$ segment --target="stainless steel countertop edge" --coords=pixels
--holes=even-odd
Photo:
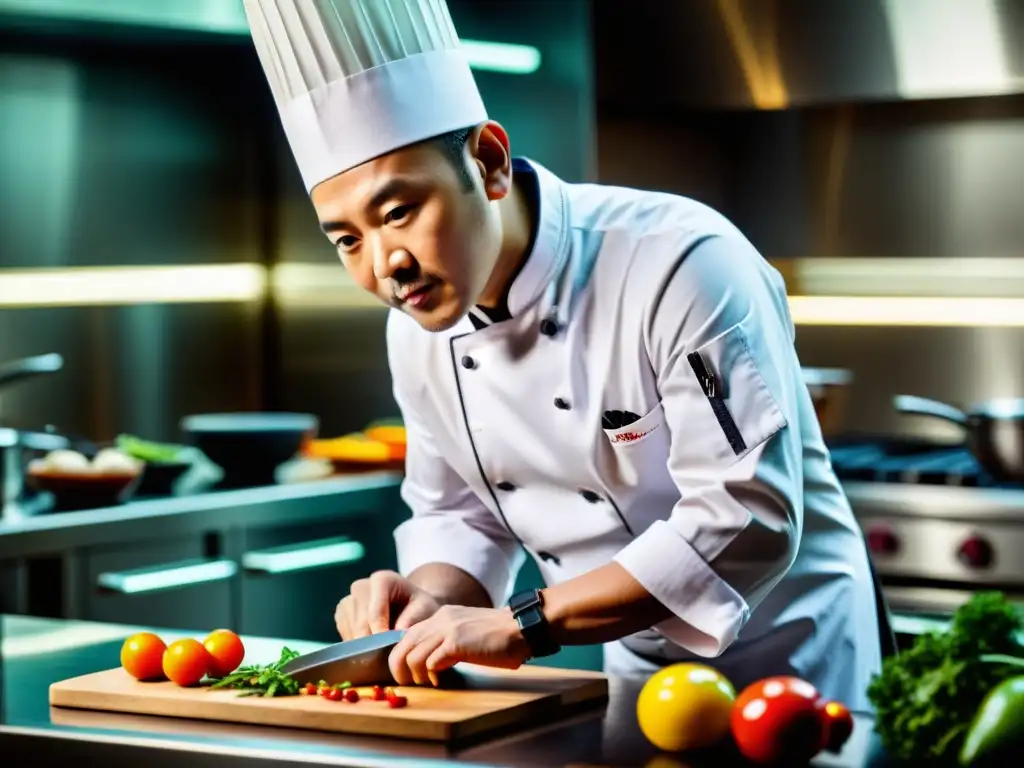
[[[466,761],[441,760],[430,758],[388,755],[376,756],[367,752],[349,756],[341,755],[335,747],[330,752],[309,750],[303,753],[301,745],[290,744],[288,750],[276,746],[256,747],[236,743],[225,744],[223,739],[191,735],[178,738],[163,736],[134,736],[125,731],[78,728],[72,731],[55,728],[20,726],[8,726],[0,724],[0,746],[19,737],[35,737],[120,746],[130,746],[153,749],[164,749],[210,757],[216,756],[317,765],[340,766],[347,768],[393,768],[404,764],[418,768],[450,768],[454,766],[466,766]],[[472,762],[473,768],[501,768],[496,765]]]

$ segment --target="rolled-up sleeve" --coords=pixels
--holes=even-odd
[[[670,514],[655,523],[615,556],[617,561],[674,615],[655,629],[697,655],[712,657],[721,654],[735,639],[755,608],[783,577],[795,558],[802,529],[803,463],[798,415],[801,380],[783,282],[741,235],[729,234],[706,239],[681,258],[671,276],[656,290],[647,316],[645,342],[655,372],[665,420],[671,436],[669,469],[680,496]]]
[[[395,321],[388,321],[388,352],[393,384],[393,393],[408,433],[404,475],[400,495],[411,511],[411,517],[397,527],[394,534],[399,572],[406,576],[425,564],[442,563],[459,568],[479,582],[495,606],[507,602],[516,575],[524,559],[521,549],[497,518],[481,501],[474,491],[446,460],[417,411],[412,380],[402,355],[404,341],[395,329]]]

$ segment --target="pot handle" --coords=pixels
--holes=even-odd
[[[937,401],[921,397],[909,395],[896,395],[893,399],[893,405],[900,413],[930,416],[954,423],[962,427],[968,427],[970,418],[964,412],[950,405]]]
[[[0,365],[0,387],[23,379],[42,374],[57,372],[63,368],[63,357],[57,353],[50,353],[16,360]]]

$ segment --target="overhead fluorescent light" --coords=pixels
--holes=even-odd
[[[249,37],[249,28],[241,0],[0,0],[0,11],[28,17],[131,25],[164,29],[174,29],[205,33]],[[541,52],[533,46],[467,39],[460,42],[472,68],[510,74],[524,75],[536,72],[541,64]]]
[[[267,282],[266,269],[257,264],[52,268],[0,270],[0,308],[11,308],[179,303],[243,302],[258,299],[265,295]]]
[[[921,326],[944,327],[1024,327],[1024,299],[1005,298],[920,297],[868,296],[790,296],[788,301],[792,318],[796,325],[831,326]]]
[[[508,74],[527,75],[537,71],[541,63],[541,53],[537,48],[530,46],[504,43],[469,40],[461,40],[461,47],[472,68],[480,70],[488,70]]]

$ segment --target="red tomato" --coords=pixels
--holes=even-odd
[[[209,673],[211,677],[219,678],[227,676],[236,670],[241,664],[244,658],[245,650],[241,640],[232,630],[220,629],[209,634],[202,643],[213,659]]]
[[[358,691],[353,688],[345,689],[344,696],[348,702],[353,703],[357,702],[361,699]]]
[[[840,702],[824,700],[818,703],[826,723],[827,741],[825,749],[834,753],[839,753],[846,742],[852,734],[854,727],[854,721],[849,709]]]
[[[166,645],[159,637],[152,633],[144,632],[133,635],[125,640],[121,650],[120,658],[122,666],[130,675],[140,680],[156,680],[164,677],[163,666],[163,657],[166,650]]]
[[[318,687],[317,691],[320,696],[324,696],[330,691],[335,689],[325,683],[321,683]]]
[[[805,764],[825,747],[828,737],[825,719],[819,706],[820,695],[813,685],[794,677],[781,676],[768,678],[750,685],[737,697],[731,719],[732,734],[739,750],[750,761],[761,764],[794,765]]]
[[[394,708],[400,708],[406,706],[407,702],[407,698],[405,696],[395,695],[388,699],[388,703],[389,707]]]
[[[382,701],[387,699],[388,697],[383,688],[378,685],[374,685],[372,691],[372,699],[376,701]]]
[[[323,697],[331,701],[341,701],[344,697],[344,693],[341,689],[331,688],[322,693]]]
[[[312,683],[306,683],[300,690],[301,695],[318,695],[318,689],[316,685]]]

